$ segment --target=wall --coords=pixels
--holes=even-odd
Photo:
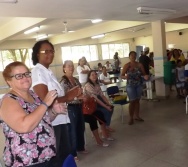
[[[183,35],[179,35],[179,33],[180,31],[167,32],[166,35],[166,45],[168,48],[168,44],[175,44],[175,48],[179,48],[180,49],[184,52],[187,52],[188,50],[188,46],[186,40],[187,42],[188,36],[188,29],[184,29],[186,30],[181,30],[182,34]],[[135,38],[135,43],[134,41],[135,46],[140,45],[145,45],[149,47],[151,52],[152,50],[153,52],[153,45],[152,36],[150,35],[151,36],[147,36]]]
[[[135,50],[137,45],[144,45],[150,47],[150,51],[154,50],[153,49],[153,44],[152,37],[151,35],[143,36],[142,37],[141,32],[135,33],[135,38],[133,38],[130,34],[129,36],[124,32],[118,32],[115,34],[109,35],[105,38],[96,40],[92,40],[89,38],[75,41],[63,44],[61,44],[55,45],[55,49],[56,53],[55,56],[54,61],[50,67],[60,81],[62,75],[63,75],[62,69],[61,48],[63,46],[85,45],[90,44],[97,44],[99,47],[101,43],[119,43],[128,42],[130,46],[130,51]],[[183,50],[183,52],[187,52],[188,50],[187,43],[184,41],[187,41],[188,37],[188,29],[183,29],[185,30],[181,30],[182,34],[183,35],[179,35],[179,31],[167,32],[166,35],[166,42],[168,47],[168,44],[175,44],[175,47]],[[35,42],[36,41],[33,40],[25,42],[17,41],[8,41],[2,44],[0,48],[0,49],[4,49],[15,48],[15,49],[22,48],[32,48]],[[99,51],[99,60],[103,65],[107,60],[102,60],[102,56],[100,48]],[[121,58],[122,66],[130,60],[127,58]],[[6,84],[1,76],[0,82],[0,86],[5,86]],[[91,67],[96,66],[98,62],[98,61],[93,61],[95,62],[90,62]],[[4,93],[9,89],[4,89],[6,90],[0,90],[0,93]],[[77,64],[76,63],[75,66],[75,70],[77,66]],[[112,59],[108,61],[112,62]],[[76,75],[76,70],[75,73]]]

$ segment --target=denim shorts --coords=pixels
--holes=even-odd
[[[142,94],[142,85],[140,84],[138,85],[127,85],[126,88],[127,94],[129,98],[129,101],[134,101],[132,100],[140,99]]]

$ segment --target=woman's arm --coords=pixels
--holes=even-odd
[[[39,123],[43,117],[46,111],[47,111],[47,107],[46,106],[50,106],[53,101],[57,96],[57,94],[53,96],[52,95],[56,92],[54,91],[50,91],[44,99],[44,103],[47,104],[45,105],[44,104],[42,104],[35,109],[32,113],[28,114],[27,114],[16,100],[9,97],[5,97],[5,99],[3,99],[2,104],[0,110],[0,116],[2,120],[6,123],[14,130],[19,133],[28,133],[32,131]]]
[[[125,64],[123,67],[121,75],[122,80],[123,79],[128,79],[127,76],[128,75],[124,75],[127,73],[128,68],[128,64]]]
[[[103,107],[110,111],[112,111],[111,105],[112,106],[107,100],[107,102],[107,103],[105,103],[99,99],[98,100],[97,96],[94,96],[98,104]],[[106,100],[104,100],[105,102],[106,102]],[[103,97],[102,98],[103,100]]]
[[[83,67],[86,69],[82,70],[82,72],[80,73],[87,74],[88,74],[90,70],[90,68],[86,65]]]
[[[175,71],[176,80],[179,81],[178,72],[177,68]]]
[[[105,99],[104,100],[106,103],[106,104],[102,101],[96,97],[98,96],[96,95],[100,95],[102,98],[103,99],[102,94],[103,96],[103,93],[99,85],[95,87],[90,84],[86,84],[84,88],[87,93],[91,96],[93,96],[96,100],[98,104],[110,111],[112,111],[111,104],[107,101],[109,100]]]
[[[142,74],[143,75],[145,80],[148,80],[149,78],[148,74],[147,76],[145,70],[142,64],[140,62],[139,64]]]
[[[76,87],[72,88],[74,89],[69,90],[65,96],[62,96],[57,98],[58,102],[63,103],[71,101],[76,97],[80,95],[82,92],[81,88],[78,86]],[[43,100],[48,91],[48,87],[46,85],[42,84],[39,84],[35,86],[34,85],[33,89],[36,94]]]

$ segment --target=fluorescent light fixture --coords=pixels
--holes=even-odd
[[[139,14],[172,14],[176,13],[176,10],[167,9],[157,8],[143,7],[138,7],[137,10]]]
[[[102,38],[106,35],[104,34],[98,34],[100,35],[96,35],[91,37],[93,39]]]
[[[37,36],[36,41],[40,41],[39,40],[48,38],[48,35],[46,34],[41,35]]]
[[[17,0],[0,0],[0,3],[17,3],[19,1]]]
[[[26,34],[30,34],[30,33],[38,31],[40,28],[41,27],[35,27],[33,28],[28,30],[23,33]]]
[[[90,21],[93,23],[98,23],[104,21],[101,19],[94,19]]]

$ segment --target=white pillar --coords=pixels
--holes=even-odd
[[[155,82],[156,91],[156,95],[160,97],[165,97],[169,96],[170,90],[169,91],[169,86],[165,85],[164,82],[163,78],[164,76],[164,62],[167,61],[166,50],[166,40],[165,25],[164,21],[161,20],[159,21],[152,22],[152,27],[153,45],[154,58],[155,76],[157,77],[161,77],[160,79],[156,79]]]

